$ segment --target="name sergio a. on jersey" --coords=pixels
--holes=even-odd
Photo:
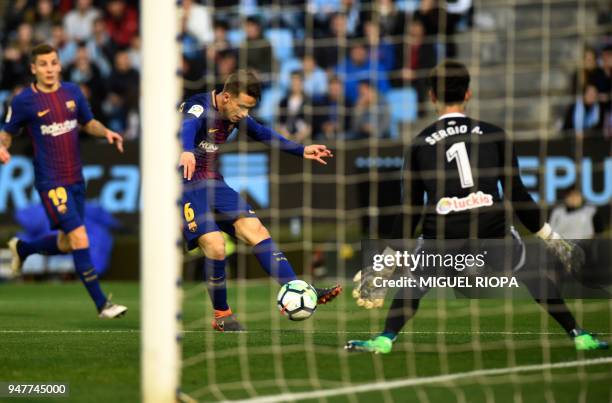
[[[452,121],[448,123],[449,127],[437,131],[426,137],[425,140],[429,145],[435,145],[437,142],[449,137],[460,134],[466,134],[468,131],[468,125],[460,125],[456,127],[453,127],[456,122]],[[479,126],[475,126],[470,132],[474,134],[482,135],[483,133]]]
[[[66,120],[60,123],[55,122],[49,125],[41,125],[41,135],[49,135],[54,137],[62,135],[71,131],[78,127],[78,123],[76,119]]]

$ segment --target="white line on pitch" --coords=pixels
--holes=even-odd
[[[268,403],[290,401],[294,401],[368,392],[382,390],[386,390],[419,385],[448,382],[477,377],[503,375],[515,373],[539,371],[551,369],[558,369],[582,366],[588,366],[608,364],[612,364],[612,357],[602,357],[602,358],[543,364],[528,365],[522,366],[479,370],[443,375],[369,383],[348,386],[307,392],[285,393],[277,395],[271,395],[241,400],[224,401],[235,403],[243,402],[246,403]]]
[[[46,330],[42,329],[23,330],[15,329],[0,329],[0,334],[22,334],[26,333],[55,334],[55,333],[64,334],[111,333],[140,333],[141,329],[90,329],[86,330],[74,329],[50,329]],[[450,335],[473,335],[477,334],[482,335],[565,335],[565,332],[543,332],[521,331],[512,332],[510,331],[404,331],[399,334]],[[233,334],[279,332],[297,333],[330,334],[374,334],[377,332],[363,331],[334,331],[294,329],[270,329],[268,330],[250,330],[238,332],[224,333],[224,335],[228,335]],[[197,330],[184,330],[183,333],[219,333],[214,330],[208,330],[201,329]],[[602,332],[595,332],[599,335],[610,335],[612,333]]]

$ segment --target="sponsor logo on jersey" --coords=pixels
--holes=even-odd
[[[67,120],[63,122],[59,123],[56,122],[49,125],[41,125],[40,127],[42,135],[49,135],[54,137],[62,135],[71,131],[77,128],[78,124],[77,119]]]
[[[208,153],[213,153],[218,151],[219,147],[218,145],[204,141],[203,141],[199,143],[198,147]]]
[[[42,111],[39,111],[37,114],[38,117],[42,117],[49,113],[50,111],[50,109],[46,109]]]
[[[66,106],[69,110],[69,111],[74,112],[76,109],[76,104],[74,100],[70,100],[65,102]]]
[[[187,113],[191,114],[197,117],[198,118],[201,116],[204,111],[204,110],[203,106],[199,105],[196,104],[196,105],[191,106]]]
[[[449,214],[451,212],[455,211],[455,212],[468,210],[493,205],[493,199],[492,195],[484,193],[481,191],[469,194],[468,196],[460,198],[456,197],[444,197],[439,200],[436,206],[436,210],[438,214],[443,215]]]

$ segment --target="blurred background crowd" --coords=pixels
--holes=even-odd
[[[247,66],[258,70],[265,89],[256,117],[296,141],[378,138],[400,138],[404,125],[425,116],[428,112],[426,78],[431,67],[444,57],[468,58],[455,38],[473,30],[494,31],[500,20],[474,6],[471,0],[440,1],[436,0],[183,0],[180,12],[184,96],[221,87],[225,77],[238,68]],[[15,0],[3,3],[0,36],[2,59],[0,82],[0,102],[3,114],[11,97],[31,81],[28,54],[32,46],[47,41],[59,49],[64,79],[78,83],[89,98],[93,111],[106,125],[132,139],[139,137],[139,77],[141,68],[138,0]],[[587,43],[577,41],[572,52],[576,57],[566,72],[564,107],[556,112],[549,123],[578,136],[595,131],[610,136],[610,102],[612,67],[611,11],[609,3],[599,2],[596,9],[597,23],[602,29]]]

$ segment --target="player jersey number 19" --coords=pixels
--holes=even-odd
[[[457,166],[458,168],[461,186],[463,188],[468,188],[474,185],[472,173],[469,158],[465,144],[465,142],[459,142],[452,145],[446,152],[447,161],[450,163],[454,159],[456,159]]]

